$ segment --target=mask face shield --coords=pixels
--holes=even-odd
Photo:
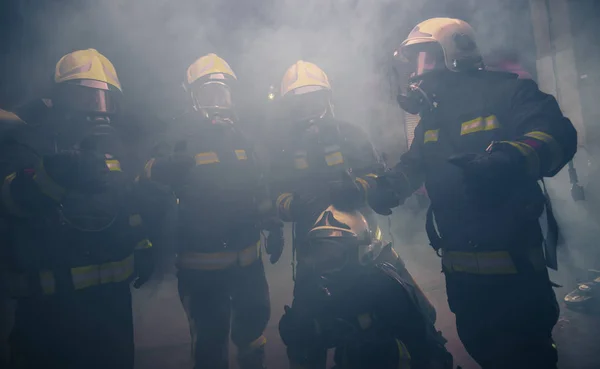
[[[230,87],[224,83],[219,81],[210,81],[202,84],[197,83],[190,86],[191,94],[194,106],[196,110],[203,113],[207,119],[213,120],[216,124],[220,119],[229,120],[233,119],[233,106]]]
[[[295,122],[305,122],[322,118],[328,114],[331,110],[331,95],[329,90],[320,86],[305,86],[292,91],[281,99],[282,103],[282,108],[290,121]]]
[[[401,70],[401,75],[408,76],[407,80],[410,81],[420,80],[425,75],[432,72],[445,70],[446,68],[443,50],[440,45],[434,42],[428,42],[430,43],[416,44],[403,47],[396,55],[398,60],[398,66]]]
[[[105,82],[90,80],[75,80],[56,85],[53,94],[52,102],[55,106],[64,110],[78,114],[83,114],[91,117],[98,116],[109,116],[117,114],[119,110],[120,91]]]
[[[335,230],[321,229],[323,230],[313,231],[309,237],[309,241],[302,261],[312,272],[316,276],[329,276],[341,271],[353,263],[352,258],[356,251],[358,246],[358,242],[357,238],[339,230]]]

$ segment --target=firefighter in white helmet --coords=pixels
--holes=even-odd
[[[372,229],[363,214],[356,210],[342,210],[330,205],[318,217],[308,232],[303,261],[306,273],[303,288],[298,290],[291,307],[287,306],[279,325],[281,337],[287,347],[292,368],[324,369],[323,353],[328,349],[335,348],[335,369],[392,369],[403,368],[428,369],[432,368],[453,369],[452,357],[444,347],[445,342],[436,330],[433,323],[421,308],[412,288],[398,273],[395,267],[386,261],[382,253],[387,247],[378,228]]]
[[[333,203],[341,209],[362,209],[373,228],[377,228],[375,215],[366,204],[364,196],[368,183],[384,170],[384,164],[361,128],[334,118],[331,86],[325,72],[315,64],[300,60],[287,69],[281,83],[281,95],[278,99],[282,120],[277,128],[284,133],[275,135],[280,139],[273,142],[270,175],[271,193],[280,218],[294,224],[293,251],[297,256],[298,264],[295,287],[295,295],[301,292],[307,275],[304,259],[308,232],[316,216]],[[391,245],[386,245],[381,256],[396,266],[402,277],[416,289],[421,306],[425,309],[430,320],[435,322],[435,310],[411,277]]]
[[[369,203],[377,212],[388,214],[424,182],[431,200],[426,227],[431,243],[441,257],[450,308],[455,314],[459,336],[470,355],[484,368],[557,368],[557,353],[552,338],[552,329],[558,318],[558,307],[546,267],[556,268],[556,226],[550,206],[546,206],[550,232],[545,244],[538,220],[547,202],[537,181],[556,174],[571,160],[577,148],[577,134],[571,122],[562,114],[555,98],[540,91],[534,80],[520,79],[516,74],[486,70],[471,27],[464,21],[447,18],[433,18],[418,24],[402,43],[397,53],[404,74],[411,75],[407,94],[400,94],[397,99],[402,109],[421,116],[411,147],[391,172],[378,178],[368,192]]]
[[[64,368],[109,368],[132,369],[134,353],[132,308],[130,282],[136,278],[135,286],[140,287],[152,274],[152,250],[145,226],[131,195],[125,172],[128,168],[121,161],[122,136],[115,124],[119,119],[121,87],[113,64],[95,49],[74,51],[62,57],[56,65],[52,95],[43,102],[44,112],[22,126],[26,129],[8,138],[1,149],[11,155],[2,166],[3,178],[0,214],[8,223],[9,242],[2,243],[4,268],[8,271],[5,287],[17,301],[14,329],[11,335],[11,365],[15,368],[59,367]]]
[[[260,231],[264,228],[268,229],[267,252],[276,255],[273,262],[278,258],[283,247],[282,222],[268,220],[270,203],[252,143],[239,129],[231,92],[237,77],[226,61],[214,54],[208,54],[196,60],[187,70],[185,88],[190,94],[194,111],[177,119],[184,137],[176,137],[172,152],[167,157],[151,159],[146,166],[146,178],[170,186],[178,200],[178,220],[177,261],[180,297],[190,322],[194,368],[228,369],[229,365],[229,337],[238,348],[238,362],[241,369],[264,369],[264,350],[266,339],[262,334],[270,318],[270,304],[268,287],[260,251]]]

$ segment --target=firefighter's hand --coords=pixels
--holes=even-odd
[[[388,216],[392,214],[392,210],[391,209],[401,205],[402,201],[396,192],[391,187],[385,176],[379,176],[376,180],[376,187],[369,190],[367,198],[370,206],[375,212],[381,215]]]
[[[313,346],[319,338],[316,321],[299,315],[294,309],[286,305],[284,308],[284,314],[281,318],[279,324],[279,330],[280,336],[285,345],[289,347],[298,347]]]
[[[344,172],[342,178],[338,181],[329,182],[329,187],[331,204],[340,210],[348,208],[349,209],[355,209],[361,206],[364,202],[365,195],[359,183],[346,172]]]
[[[269,232],[269,234],[266,240],[266,244],[265,248],[267,253],[270,257],[271,264],[275,264],[280,258],[282,254],[285,244],[283,230],[283,223],[279,220],[271,220],[265,229]]]
[[[137,289],[141,287],[149,281],[153,275],[154,271],[154,262],[151,248],[143,250],[136,251],[134,260],[135,266],[135,273],[136,277],[133,283],[133,287]]]
[[[495,152],[481,154],[471,153],[462,154],[453,156],[448,159],[449,162],[463,170],[465,185],[467,193],[481,199],[494,197],[499,200],[504,191],[510,187],[506,186],[511,182],[515,180],[516,171],[510,155],[501,151],[493,151]]]
[[[89,151],[72,150],[43,156],[43,168],[51,179],[58,184],[66,189],[83,193],[99,193],[105,190],[106,188],[109,169],[106,163],[106,156]]]

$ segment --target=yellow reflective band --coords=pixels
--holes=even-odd
[[[247,160],[247,155],[245,150],[235,150],[235,153],[238,160]]]
[[[489,131],[501,128],[495,114],[484,118],[480,117],[476,118],[472,120],[462,123],[461,128],[461,135],[465,135],[470,134],[476,132],[485,131]]]
[[[220,252],[210,253],[186,252],[179,255],[177,263],[180,269],[211,270],[219,270],[228,268],[237,265],[244,267],[250,265],[260,259],[260,240],[254,244],[238,252]]]
[[[551,156],[551,159],[548,171],[553,171],[561,165],[564,157],[563,150],[559,143],[550,135],[544,132],[538,131],[533,131],[524,135],[524,136],[533,138],[537,140],[542,141],[547,146]]]
[[[374,239],[377,240],[382,240],[382,232],[380,227],[378,225],[374,233]]]
[[[202,152],[204,153],[199,153],[195,155],[195,159],[196,165],[203,165],[208,164],[219,163],[220,161],[217,154],[214,152]]]
[[[343,157],[341,152],[338,151],[327,155],[325,157],[328,166],[333,166],[338,165],[344,163]]]
[[[151,179],[152,166],[154,165],[156,159],[155,158],[151,158],[146,164],[144,170],[145,174],[147,179]]]
[[[439,134],[439,130],[437,129],[435,130],[427,130],[424,135],[424,143],[433,142],[439,141],[438,140]]]
[[[42,290],[45,295],[49,295],[55,293],[56,284],[53,272],[51,271],[44,270],[39,273],[40,275],[40,281]]]
[[[511,145],[515,148],[524,156],[526,161],[527,171],[530,176],[537,179],[540,175],[540,162],[539,157],[536,150],[532,147],[524,143],[516,141],[501,141],[498,143],[503,143]]]
[[[5,178],[2,186],[1,193],[1,198],[4,205],[7,210],[11,213],[16,216],[23,217],[27,215],[27,212],[20,207],[12,198],[11,189],[12,182],[16,177],[16,173],[12,173]]]
[[[136,227],[142,225],[143,222],[141,217],[140,214],[133,214],[129,216],[129,223],[130,227]]]
[[[149,239],[144,239],[136,244],[135,249],[136,250],[140,250],[152,248],[153,245]]]
[[[36,166],[35,171],[34,178],[33,176],[34,181],[45,195],[53,199],[59,203],[63,197],[66,193],[66,190],[58,184],[52,180],[45,170],[42,160]]]
[[[249,344],[247,348],[250,350],[255,350],[260,348],[266,345],[267,341],[266,337],[261,335],[261,336],[256,339]]]
[[[411,367],[411,356],[405,344],[401,341],[397,339],[396,340],[398,352],[398,358],[399,360],[398,365],[398,369],[410,369]]]
[[[487,275],[495,275],[516,274],[517,270],[509,253],[506,251],[480,252],[468,252],[448,251],[442,253],[442,262],[445,268],[449,272],[457,272]]]
[[[369,329],[372,325],[372,319],[370,314],[369,313],[365,313],[357,316],[357,318],[359,325],[361,329],[365,330]]]
[[[130,278],[134,270],[134,258],[132,254],[130,256],[120,261],[106,263],[102,264],[85,266],[73,268],[71,270],[73,284],[75,289],[78,290],[103,284],[124,282]]]
[[[284,193],[279,195],[275,203],[278,212],[280,217],[285,220],[291,220],[291,216],[290,209],[291,203],[293,200],[293,193]]]
[[[369,185],[367,181],[362,178],[358,177],[357,176],[356,180],[361,186],[365,192],[366,194],[370,186]]]
[[[105,161],[107,166],[109,169],[109,171],[121,171],[121,168],[120,163],[118,160],[114,159],[109,159]]]
[[[370,173],[365,176],[367,177],[373,178],[375,179],[379,177],[377,175],[373,173]]]

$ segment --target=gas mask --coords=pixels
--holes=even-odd
[[[230,89],[228,85],[221,81],[211,81],[201,84],[197,83],[193,84],[190,88],[195,110],[200,113],[203,119],[214,125],[219,125],[228,126],[233,125],[237,118],[234,112]]]

